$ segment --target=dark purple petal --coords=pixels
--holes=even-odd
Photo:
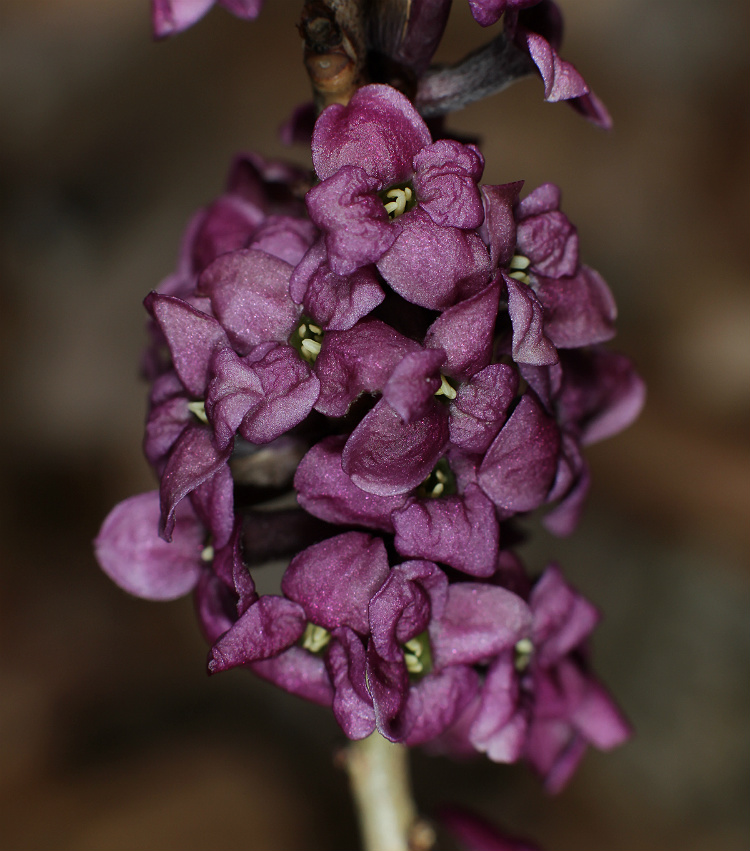
[[[348,738],[358,740],[367,737],[375,730],[375,713],[372,699],[367,691],[366,678],[366,661],[365,648],[360,637],[350,629],[343,627],[333,631],[326,655],[326,666],[334,688],[333,708],[334,716]]]
[[[374,267],[366,266],[357,270],[350,275],[336,275],[327,263],[327,255],[324,245],[321,240],[307,253],[302,261],[295,269],[290,282],[290,293],[295,301],[302,304],[306,313],[326,330],[347,330],[384,300],[384,293],[379,283]]]
[[[291,646],[303,635],[307,622],[302,606],[280,596],[266,595],[253,604],[212,647],[208,667],[210,673],[216,673],[240,665],[273,657]]]
[[[617,308],[611,293],[605,282],[597,272],[583,265],[573,277],[563,278],[546,278],[536,275],[533,282],[535,292],[544,309],[544,333],[557,348],[578,348],[606,341],[615,335],[614,323],[617,315]]]
[[[171,600],[185,595],[195,586],[203,569],[201,555],[205,531],[188,505],[181,506],[174,520],[174,542],[168,543],[158,536],[160,511],[158,491],[151,491],[130,498],[116,505],[106,518],[94,543],[96,557],[105,573],[120,587],[132,594],[149,600]]]
[[[370,601],[368,609],[372,644],[381,658],[391,662],[399,662],[403,657],[402,645],[426,629],[430,619],[431,610],[429,595],[418,581],[413,581],[397,567],[392,569],[384,583]],[[424,572],[428,575],[439,570],[434,564],[426,563]]]
[[[369,633],[368,607],[370,600],[386,578],[389,570],[385,547],[382,540],[360,532],[348,532],[310,546],[293,559],[282,578],[282,590],[285,595],[303,606],[308,619],[317,625],[333,630],[340,626],[348,626],[363,635]]]
[[[224,255],[212,263],[202,274],[199,283],[199,289],[210,297],[213,310],[235,348],[242,354],[247,354],[253,346],[269,341],[285,342],[296,327],[301,311],[289,296],[289,279],[293,268],[288,263],[261,251],[247,249]]]
[[[293,646],[273,658],[251,663],[248,667],[256,674],[292,694],[298,695],[304,699],[323,706],[331,706],[333,698],[333,692],[323,659],[299,647]]]
[[[521,220],[558,210],[561,202],[561,189],[554,183],[545,183],[534,189],[522,200],[516,205],[516,217]]]
[[[538,401],[532,396],[526,393],[519,403],[513,413],[488,450],[479,469],[478,480],[481,487],[497,506],[517,512],[531,510],[539,506],[545,499],[552,484],[556,469],[560,438],[558,429],[554,421],[546,415]]]
[[[494,572],[499,536],[499,529],[493,505],[477,486],[470,485],[462,497],[450,497],[413,501],[394,513],[392,519],[396,533],[395,546],[402,555],[428,559],[444,563],[473,576],[488,577]]]
[[[194,591],[194,604],[201,631],[208,644],[214,644],[225,633],[230,629],[237,617],[236,606],[236,598],[228,587],[215,575],[207,570],[203,570]]]
[[[327,437],[311,449],[299,464],[293,484],[297,491],[299,504],[308,512],[321,519],[334,524],[362,526],[392,533],[391,513],[404,504],[406,496],[385,497],[365,492],[353,484],[341,467],[341,458],[346,436]]]
[[[250,573],[242,558],[241,544],[243,528],[242,522],[238,519],[234,527],[230,541],[227,545],[216,550],[212,566],[214,572],[239,598],[236,605],[237,615],[242,616],[248,608],[258,600],[254,582]]]
[[[209,385],[206,400],[206,409],[214,427],[218,448],[229,445],[237,429],[248,442],[259,444],[269,443],[302,422],[312,409],[319,394],[319,380],[291,346],[270,344],[257,347],[248,357],[240,359],[230,348],[218,351],[212,362],[213,377]]]
[[[537,845],[526,840],[517,838],[507,835],[485,820],[477,815],[461,808],[450,807],[441,809],[438,818],[448,831],[456,837],[463,851],[541,851]]]
[[[434,310],[442,310],[478,292],[487,284],[490,270],[490,258],[486,247],[476,233],[451,227],[440,227],[418,206],[395,221],[402,224],[403,230],[393,245],[377,262],[377,268],[392,288],[410,302]]]
[[[645,401],[645,384],[635,370],[629,358],[614,352],[594,349],[583,352],[567,352],[564,360],[563,383],[558,402],[561,421],[575,428],[584,446],[609,437],[629,426],[638,416]]]
[[[391,221],[381,199],[376,193],[379,187],[379,182],[357,165],[347,165],[307,192],[306,201],[311,219],[323,231],[329,267],[338,275],[347,275],[366,265],[377,262],[393,244],[401,229],[400,221]]]
[[[421,483],[431,471],[442,454],[448,442],[448,410],[436,402],[419,420],[407,423],[382,399],[364,418],[350,436],[343,451],[342,460],[343,469],[357,486],[369,492],[383,496],[393,496],[407,492]]]
[[[379,320],[365,319],[346,331],[330,332],[325,335],[320,353],[315,363],[315,371],[321,383],[321,392],[314,409],[328,416],[337,417],[346,414],[352,401],[362,392],[381,392],[392,371],[408,353],[420,351],[420,346]]]
[[[441,385],[439,370],[445,360],[444,352],[433,349],[426,349],[408,354],[404,358],[393,370],[383,390],[383,398],[399,415],[407,423],[419,418],[429,407],[430,402]]]
[[[347,165],[357,165],[378,180],[382,187],[408,180],[411,176],[413,156],[432,141],[427,126],[406,97],[391,87],[383,85],[369,85],[359,89],[354,95],[348,105],[333,104],[323,111],[315,126],[312,145],[312,154],[315,171],[321,180],[325,180]]]
[[[584,79],[572,64],[562,59],[548,41],[536,33],[520,28],[517,34],[517,40],[525,46],[532,60],[537,67],[544,81],[545,101],[554,102],[579,97],[588,93],[589,89]]]
[[[494,281],[490,285],[475,295],[464,300],[444,311],[430,326],[425,336],[425,347],[439,349],[446,353],[447,362],[442,371],[447,375],[464,381],[487,366],[491,360],[494,329],[497,317],[500,292],[500,281]]]
[[[484,219],[484,210],[477,185],[484,168],[484,159],[474,145],[465,145],[453,140],[443,139],[421,150],[414,158],[414,171],[413,184],[419,204],[437,225],[473,229],[479,227]]]
[[[531,622],[531,613],[525,602],[515,594],[501,587],[471,582],[453,584],[449,587],[446,608],[442,615],[430,624],[430,638],[432,643],[433,659],[436,670],[451,665],[481,663],[514,646],[516,642],[529,633]]]
[[[375,712],[377,728],[382,735],[391,741],[401,741],[408,732],[404,726],[403,710],[409,690],[409,676],[402,654],[397,660],[387,660],[380,657],[371,639],[367,649],[367,666],[368,682]]]
[[[199,224],[193,236],[190,254],[192,271],[199,275],[210,263],[223,254],[245,248],[264,218],[264,212],[258,205],[237,196],[225,195],[204,210]]]
[[[518,219],[517,230],[517,249],[518,253],[529,258],[534,273],[554,278],[574,275],[578,267],[578,238],[576,229],[564,214],[555,209],[543,212],[535,215],[521,216],[519,211],[525,208],[520,204],[517,210]],[[545,187],[539,187],[535,192],[543,190],[540,194],[544,196]],[[523,202],[530,202],[531,196]]]
[[[518,387],[518,374],[514,368],[506,364],[491,364],[478,373],[468,382],[459,387],[456,398],[450,406],[449,426],[451,443],[470,453],[484,453],[493,441],[505,421],[509,407],[515,397]]]
[[[217,473],[226,463],[230,453],[229,449],[223,452],[218,452],[212,441],[210,431],[204,426],[191,424],[187,426],[173,448],[172,453],[161,477],[160,492],[162,511],[162,535],[167,541],[171,540],[172,531],[175,521],[175,507],[186,496]]]
[[[543,307],[532,289],[508,276],[503,275],[508,291],[508,309],[513,329],[512,352],[513,359],[518,363],[530,364],[538,366],[554,364],[558,359],[557,351],[545,334]]]
[[[172,447],[190,422],[194,421],[188,406],[188,399],[184,394],[177,397],[173,397],[155,406],[150,410],[145,429],[143,447],[145,456],[153,467],[160,473]]]
[[[506,11],[518,9],[533,5],[540,0],[469,0],[469,5],[474,19],[481,25],[485,27],[497,22]]]
[[[480,187],[485,213],[485,218],[478,232],[489,249],[493,268],[507,265],[515,254],[516,238],[516,222],[513,213],[513,208],[523,185],[523,181],[501,185],[485,185]]]
[[[144,301],[145,306],[157,322],[168,343],[175,369],[191,396],[200,398],[204,395],[208,374],[208,366],[211,355],[217,346],[227,345],[227,337],[218,321],[213,317],[199,311],[180,299],[151,292]]]
[[[457,665],[433,673],[411,686],[403,713],[404,717],[404,728],[408,731],[403,742],[411,747],[430,741],[444,732],[471,701],[477,692],[479,685],[479,677],[475,670],[469,666]]]
[[[213,546],[217,548],[224,547],[230,539],[234,526],[233,478],[227,463],[221,465],[217,471],[194,489],[189,495],[190,501],[197,515],[203,524],[211,534]]]

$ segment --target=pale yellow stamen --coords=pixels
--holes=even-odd
[[[509,264],[510,269],[517,270],[524,270],[528,268],[531,263],[530,259],[522,255],[514,255]]]
[[[201,560],[207,563],[213,561],[214,557],[214,549],[212,545],[208,545],[201,551]]]
[[[205,424],[208,424],[208,421],[205,409],[205,403],[202,401],[188,402],[188,410],[198,419]]]
[[[444,483],[438,482],[435,486],[430,493],[430,497],[437,497],[441,496],[444,491],[445,487]]]
[[[330,633],[324,628],[314,624],[308,623],[304,634],[302,647],[312,652],[316,653],[323,649],[330,641]]]
[[[404,645],[405,650],[404,659],[408,672],[413,674],[420,673],[424,670],[424,666],[420,658],[423,652],[423,648],[419,639],[412,639]]]
[[[514,664],[517,671],[522,672],[528,667],[534,649],[532,641],[527,638],[523,638],[516,643],[514,648],[515,652],[515,659]]]
[[[309,329],[312,334],[319,335],[323,333],[321,328],[318,326],[311,323],[309,323],[308,326]]]
[[[510,273],[510,277],[514,279],[527,285],[531,284],[530,283],[530,278],[525,272],[518,271]]]
[[[301,342],[302,355],[307,359],[313,361],[316,359],[321,350],[321,343],[311,339],[303,339]]]
[[[407,203],[412,198],[412,193],[410,188],[406,186],[406,189],[393,188],[386,192],[386,197],[394,199],[384,205],[387,212],[392,218],[396,218],[400,216],[405,212]]]
[[[452,387],[445,377],[441,375],[441,386],[435,393],[436,396],[443,395],[449,400],[455,399],[457,394],[456,390]]]

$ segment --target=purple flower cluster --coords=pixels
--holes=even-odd
[[[194,591],[200,621],[210,644],[209,671],[244,666],[293,693],[330,707],[346,735],[357,740],[377,730],[389,740],[457,753],[482,752],[498,762],[527,760],[555,791],[571,776],[588,744],[610,749],[629,735],[627,725],[589,668],[587,642],[599,616],[552,564],[533,582],[512,550],[518,517],[544,507],[547,528],[567,535],[577,522],[590,480],[581,447],[621,430],[638,415],[644,387],[627,359],[600,346],[614,334],[615,304],[602,277],[579,262],[577,231],[560,210],[559,190],[547,184],[519,199],[522,184],[482,185],[483,157],[475,146],[433,137],[408,98],[383,84],[362,87],[347,106],[329,106],[315,123],[312,150],[317,182],[294,168],[248,156],[236,160],[225,194],[190,222],[177,272],[145,299],[152,321],[146,370],[152,382],[144,452],[160,479],[159,491],[134,497],[114,508],[95,543],[102,568],[134,595],[163,601]],[[276,594],[258,595],[249,566],[281,554],[293,555]]]

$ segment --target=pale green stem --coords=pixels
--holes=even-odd
[[[410,784],[408,760],[408,750],[405,746],[391,743],[376,732],[367,738],[350,744],[347,750],[346,765],[359,819],[364,851],[413,851],[432,847],[433,838],[430,829],[425,823],[418,821]]]

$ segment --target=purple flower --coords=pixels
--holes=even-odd
[[[313,163],[322,182],[309,192],[306,199],[311,218],[323,233],[328,268],[337,275],[348,275],[373,263],[389,285],[408,300],[430,309],[442,309],[478,291],[488,280],[490,264],[486,249],[474,230],[484,221],[484,211],[477,184],[485,165],[477,148],[446,139],[433,143],[428,128],[409,101],[394,89],[379,84],[360,88],[347,107],[335,104],[327,108],[317,121],[313,137]],[[304,292],[310,273],[306,266],[293,280],[293,289]]]
[[[162,38],[181,32],[191,26],[204,16],[216,2],[236,16],[245,19],[254,19],[259,14],[263,0],[151,0],[152,20],[152,26],[155,37]]]
[[[565,583],[557,566],[551,565],[533,587],[529,600],[533,620],[529,636],[519,641],[512,650],[499,654],[490,667],[468,733],[471,743],[495,761],[512,762],[522,756],[543,776],[548,790],[556,793],[568,782],[589,744],[608,750],[630,737],[629,727],[607,693],[588,671],[584,644],[600,617],[594,607]]]

